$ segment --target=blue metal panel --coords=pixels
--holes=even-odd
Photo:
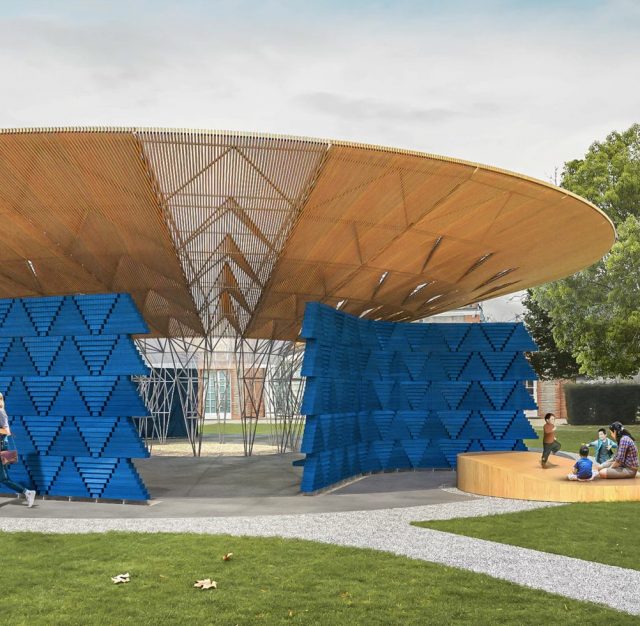
[[[21,462],[11,470],[12,478],[35,488],[42,494],[100,498],[145,499],[149,496],[130,459],[150,456],[131,421],[131,415],[145,415],[147,411],[130,376],[149,372],[130,335],[149,331],[129,294],[99,294],[101,295],[0,300],[0,389],[4,394]]]
[[[522,324],[408,324],[362,320],[317,303],[308,303],[300,335],[307,341],[302,372],[307,378],[301,410],[307,417],[301,450],[306,453],[301,490],[309,493],[359,473],[404,468],[455,468],[458,454],[465,451],[524,449],[523,438],[535,438],[535,433],[524,416],[524,410],[536,407],[522,381],[536,378],[522,352],[537,349]]]

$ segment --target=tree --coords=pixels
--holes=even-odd
[[[562,186],[592,201],[610,216],[618,228],[618,239],[607,256],[596,264],[568,278],[533,289],[531,298],[549,314],[553,328],[553,336],[559,348],[571,352],[579,363],[581,371],[592,376],[630,376],[640,371],[640,174],[640,124],[635,124],[623,133],[613,132],[602,142],[594,142],[583,159],[566,162],[563,172]]]
[[[530,334],[538,346],[538,351],[529,353],[528,358],[538,377],[543,380],[549,380],[561,378],[572,379],[579,375],[579,365],[571,353],[558,348],[552,332],[553,326],[552,321],[548,313],[532,295],[532,290],[527,290],[527,294],[523,300],[523,304],[525,308],[524,322]]]

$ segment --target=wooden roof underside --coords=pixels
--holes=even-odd
[[[0,212],[4,226],[0,231],[0,297],[130,291],[155,336],[227,335],[287,339],[296,339],[306,301],[319,300],[365,318],[409,321],[569,275],[599,259],[614,242],[614,227],[601,211],[574,195],[541,182],[490,168],[434,156],[319,140],[193,131],[55,129],[0,133]]]

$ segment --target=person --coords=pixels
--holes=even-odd
[[[35,499],[36,492],[32,490],[27,489],[21,485],[11,480],[8,473],[8,466],[0,463],[0,483],[17,492],[24,494],[29,508],[33,506]],[[7,413],[5,408],[4,397],[0,392],[0,449],[5,451],[7,443],[6,440],[11,434]]]
[[[599,474],[601,478],[613,479],[618,478],[634,478],[638,470],[638,450],[634,439],[631,435],[624,427],[621,422],[616,421],[609,426],[610,436],[615,439],[618,445],[617,453],[614,459],[605,462],[600,468]]]
[[[566,476],[570,480],[587,481],[592,480],[598,476],[598,471],[593,468],[593,463],[589,458],[589,447],[585,445],[580,447],[579,452],[580,458],[574,465],[571,472]]]
[[[615,449],[617,449],[617,443],[606,436],[606,431],[603,427],[598,430],[598,439],[588,443],[582,444],[596,449],[594,451],[596,464],[601,465],[612,458]]]
[[[548,458],[551,453],[555,454],[560,450],[561,446],[560,442],[558,442],[555,436],[556,429],[555,422],[555,415],[552,413],[547,413],[544,418],[545,422],[543,429],[543,451],[541,461],[542,468],[546,467]]]

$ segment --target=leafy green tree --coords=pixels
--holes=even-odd
[[[538,351],[529,353],[528,358],[538,377],[543,380],[562,379],[572,379],[579,375],[579,366],[576,360],[570,352],[559,349],[552,333],[553,323],[548,313],[532,295],[532,290],[528,290],[523,302],[525,309],[524,322],[530,334],[538,346]]]
[[[635,124],[624,133],[613,132],[602,142],[594,142],[583,159],[566,162],[561,185],[586,198],[601,208],[612,218],[618,230],[618,239],[607,256],[596,264],[568,278],[533,289],[531,298],[549,314],[553,327],[553,336],[559,348],[571,352],[579,364],[582,372],[592,376],[632,376],[640,370],[640,220],[640,124]]]

